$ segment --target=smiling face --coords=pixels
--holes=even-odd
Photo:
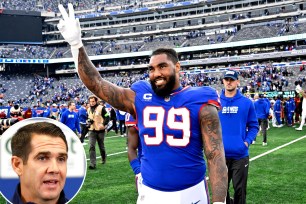
[[[68,156],[67,149],[66,145],[62,138],[58,137],[51,137],[47,135],[41,135],[33,134],[31,141],[31,151],[28,157],[26,164],[19,157],[13,156],[12,161],[14,170],[18,174],[20,178],[21,192],[22,200],[28,202],[43,203],[47,202],[56,203],[59,198],[61,192],[64,187],[66,179],[67,167],[67,160]]]
[[[149,67],[149,72],[150,82],[153,89],[156,94],[160,96],[165,96],[169,95],[172,91],[176,89],[180,86],[179,80],[179,76],[180,65],[178,61],[175,65],[170,59],[169,60],[166,54],[161,54],[157,55],[153,55],[150,60]]]

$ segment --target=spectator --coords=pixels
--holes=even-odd
[[[37,105],[34,105],[32,111],[32,117],[38,117],[37,110]]]
[[[32,118],[32,112],[31,107],[28,107],[26,111],[24,113],[24,119],[31,118]]]
[[[306,115],[306,94],[304,90],[298,85],[296,87],[296,92],[299,94],[301,94],[303,98],[302,103],[302,113],[300,126],[297,128],[295,129],[298,131],[302,131],[303,127],[305,123]]]

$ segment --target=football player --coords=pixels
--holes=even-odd
[[[128,160],[129,158],[130,165],[135,175],[135,181],[137,192],[138,190],[138,186],[140,186],[142,181],[140,170],[141,162],[142,151],[142,147],[140,141],[138,129],[136,120],[128,113],[127,112],[125,119],[125,123],[127,130],[127,136],[128,156]]]
[[[59,8],[63,18],[58,24],[58,28],[64,38],[70,45],[77,71],[82,81],[91,92],[117,109],[130,113],[137,121],[141,143],[143,150],[141,161],[140,170],[143,181],[137,200],[137,204],[158,203],[191,203],[204,204],[209,203],[208,192],[205,174],[206,166],[203,154],[203,146],[208,165],[209,178],[212,192],[212,202],[217,203],[224,203],[227,191],[227,169],[225,161],[218,110],[220,106],[219,98],[215,90],[209,87],[182,87],[179,79],[180,65],[176,51],[172,49],[158,49],[153,52],[148,65],[150,81],[139,81],[133,84],[131,88],[123,88],[115,85],[103,79],[88,57],[81,39],[81,30],[79,20],[75,19],[73,6],[68,3],[69,16],[61,4]]]

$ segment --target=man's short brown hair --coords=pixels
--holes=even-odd
[[[24,164],[26,164],[30,153],[32,151],[31,147],[31,143],[32,137],[34,134],[41,135],[46,135],[52,137],[58,137],[62,139],[66,145],[66,149],[68,153],[68,146],[67,141],[65,135],[61,129],[56,125],[52,123],[46,122],[39,122],[35,123],[29,124],[19,129],[13,136],[11,142],[12,155],[15,156],[20,157],[23,161]]]
[[[89,101],[90,99],[94,98],[97,103],[98,101],[98,97],[94,95],[90,95],[88,98]]]

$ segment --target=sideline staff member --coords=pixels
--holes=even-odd
[[[29,124],[19,129],[12,138],[11,144],[12,154],[11,162],[13,169],[19,177],[20,182],[17,187],[14,195],[12,201],[15,204],[34,203],[45,204],[65,204],[68,200],[65,196],[63,189],[65,185],[67,170],[68,147],[65,135],[59,127],[51,123],[45,122],[39,122],[37,123]]]
[[[259,127],[254,106],[252,101],[241,94],[237,88],[240,82],[238,79],[238,73],[233,70],[226,71],[223,80],[224,88],[220,96],[222,109],[219,113],[222,129],[222,135],[225,153],[226,163],[228,170],[228,189],[231,180],[232,180],[234,189],[234,204],[246,204],[246,195],[249,160],[249,146],[253,141],[258,133]],[[229,195],[229,191],[228,190],[226,202],[228,204],[232,204],[232,200]]]
[[[109,121],[109,115],[104,106],[100,105],[98,105],[98,99],[96,96],[92,95],[88,97],[90,98],[89,99],[90,109],[89,107],[87,111],[88,115],[88,119],[87,122],[89,126],[88,130],[89,130],[88,136],[89,140],[89,146],[90,162],[89,169],[96,169],[96,141],[98,142],[98,146],[99,148],[102,160],[102,164],[105,164],[106,160],[106,153],[104,141],[105,137],[105,129]]]

